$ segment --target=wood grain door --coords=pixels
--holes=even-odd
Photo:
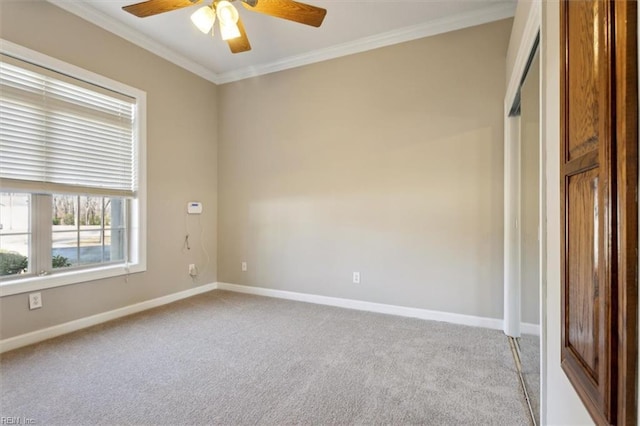
[[[561,123],[562,287],[562,367],[597,424],[635,424],[637,344],[637,200],[637,54],[636,47],[637,3],[624,1],[583,0],[561,2]]]

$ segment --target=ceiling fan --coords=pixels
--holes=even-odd
[[[191,16],[191,20],[198,29],[206,34],[213,31],[215,19],[218,18],[222,39],[226,40],[233,54],[251,50],[251,46],[237,10],[232,3],[237,0],[213,0],[213,2],[196,10]],[[321,8],[291,0],[239,0],[246,9],[272,16],[316,27],[321,25],[326,14],[326,10]],[[202,3],[204,0],[149,0],[140,3],[124,6],[123,10],[141,18],[155,15]]]

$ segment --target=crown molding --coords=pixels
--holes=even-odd
[[[144,49],[209,81],[216,83],[218,77],[216,73],[155,41],[149,37],[137,31],[115,19],[100,12],[82,1],[54,0],[45,0],[48,2],[104,29]]]
[[[157,42],[117,20],[98,11],[82,1],[46,0],[48,2],[80,17],[139,46],[215,84],[223,84],[311,64],[413,40],[513,17],[515,13],[515,3],[500,3],[478,10],[423,23],[329,47],[263,64],[218,74]]]
[[[285,70],[375,49],[461,29],[513,17],[515,12],[516,3],[502,3],[475,11],[439,19],[359,39],[349,42],[278,60],[273,62],[219,74],[217,78],[217,83],[222,84]]]

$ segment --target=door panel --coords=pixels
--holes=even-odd
[[[561,1],[561,104],[561,156],[562,260],[562,330],[561,363],[565,372],[597,424],[636,424],[637,385],[635,381],[637,366],[637,187],[638,157],[637,50],[637,2],[594,0]]]
[[[598,423],[608,423],[613,421],[611,408],[612,390],[611,352],[614,341],[611,327],[612,277],[609,265],[613,228],[611,220],[611,144],[609,126],[611,114],[609,94],[611,68],[607,56],[609,39],[605,34],[605,25],[609,11],[607,1],[569,1],[563,3],[564,36],[571,35],[565,39],[562,100],[563,124],[561,166],[563,206],[563,287],[562,366],[574,384],[579,384],[581,396]]]
[[[581,102],[572,103],[568,118],[572,134],[568,141],[568,160],[573,159],[598,148],[599,136],[599,111],[601,93],[599,88],[600,52],[591,47],[597,46],[604,41],[602,37],[604,32],[603,24],[604,4],[600,2],[582,1],[571,1],[568,5],[568,11],[567,15],[569,31],[576,35],[568,40],[568,63],[573,64],[580,63],[580,66],[572,66],[567,68],[569,78],[568,93],[569,99],[579,98]]]
[[[585,365],[594,382],[598,382],[598,336],[599,332],[598,319],[600,309],[598,305],[599,282],[598,271],[598,230],[599,226],[598,207],[598,169],[593,169],[568,177],[567,194],[567,268],[567,316],[568,328],[567,345],[571,348],[574,357]]]
[[[572,103],[569,115],[569,125],[572,130],[572,136],[569,140],[569,152],[568,159],[571,160],[593,150],[598,148],[599,134],[598,124],[600,100],[601,95],[599,85],[600,55],[599,47],[603,41],[602,36],[604,32],[601,16],[604,12],[604,2],[588,2],[576,1],[568,3],[568,23],[570,30],[578,36],[568,39],[568,62],[574,64],[580,63],[579,67],[575,66],[567,68],[569,79],[568,93],[570,100],[579,97],[581,102]]]

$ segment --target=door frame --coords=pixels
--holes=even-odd
[[[503,326],[505,334],[512,337],[521,337],[521,324],[520,233],[519,225],[521,221],[520,202],[520,121],[518,117],[511,117],[510,113],[524,77],[532,51],[536,46],[541,25],[541,0],[535,0],[530,2],[520,2],[524,7],[528,7],[524,28],[521,34],[512,33],[512,43],[514,42],[513,37],[519,37],[514,65],[511,73],[507,78],[507,88],[504,103],[504,276],[504,319]],[[546,166],[546,156],[543,138],[540,138],[540,162],[539,167],[540,189],[539,219],[540,255],[540,276],[541,290],[546,280],[546,222],[545,218],[546,204],[546,183],[544,171]],[[542,309],[544,298],[541,292],[540,333],[542,337],[544,313]],[[542,54],[539,62],[542,68]],[[538,330],[524,330],[532,333]]]
[[[504,310],[503,329],[506,335],[519,338],[523,330],[528,333],[540,332],[540,419],[546,419],[546,337],[547,333],[546,316],[547,249],[546,232],[546,144],[543,136],[544,118],[540,113],[539,174],[539,257],[540,325],[538,330],[522,324],[521,315],[521,239],[520,178],[521,174],[520,147],[520,117],[511,117],[511,111],[528,67],[530,58],[533,51],[543,45],[541,28],[542,4],[541,0],[533,0],[529,2],[519,2],[517,6],[525,9],[516,11],[516,25],[519,19],[524,21],[523,25],[514,26],[511,36],[508,58],[514,56],[512,69],[508,70],[506,94],[504,100],[504,272],[503,276],[504,292]],[[539,60],[541,71],[545,68],[544,57],[540,51]],[[542,100],[542,71],[539,86],[539,95]],[[540,110],[544,105],[540,102]]]

